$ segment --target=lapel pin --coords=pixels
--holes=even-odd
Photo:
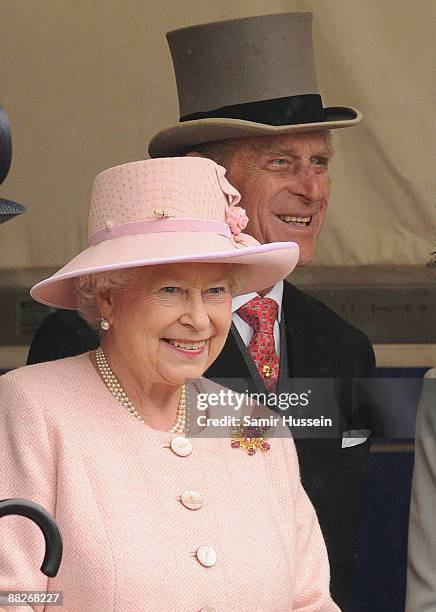
[[[264,375],[266,378],[270,378],[271,374],[272,374],[272,370],[271,366],[266,364],[262,367],[262,371]]]

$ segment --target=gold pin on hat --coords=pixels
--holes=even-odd
[[[173,215],[164,210],[159,208],[154,210],[154,215],[158,218],[163,219],[172,218],[176,215]]]

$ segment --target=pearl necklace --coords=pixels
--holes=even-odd
[[[135,408],[133,404],[122,387],[115,375],[112,371],[107,360],[101,345],[95,352],[97,366],[101,376],[105,384],[113,396],[121,405],[127,409],[129,413],[145,424],[145,421]],[[169,432],[177,436],[184,436],[186,423],[186,392],[185,385],[183,385],[177,410],[175,423]]]

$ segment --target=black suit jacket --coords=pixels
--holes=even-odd
[[[343,611],[347,610],[350,602],[354,562],[356,557],[363,473],[368,453],[368,443],[342,449],[340,434],[337,438],[321,439],[296,439],[302,482],[316,510],[326,542],[331,566],[332,596]],[[285,281],[282,306],[285,327],[289,376],[297,378],[344,378],[340,393],[347,389],[347,379],[373,376],[375,366],[374,354],[370,343],[364,334],[343,320],[324,304]],[[79,354],[98,346],[98,336],[73,311],[59,311],[48,316],[34,336],[27,363],[34,363]],[[209,379],[250,379],[250,373],[233,329],[221,354],[205,374]],[[341,408],[343,420],[341,430],[353,429],[348,393],[344,391]]]

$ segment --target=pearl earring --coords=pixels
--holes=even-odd
[[[105,331],[109,330],[111,325],[110,322],[102,317],[100,323],[101,329]]]

